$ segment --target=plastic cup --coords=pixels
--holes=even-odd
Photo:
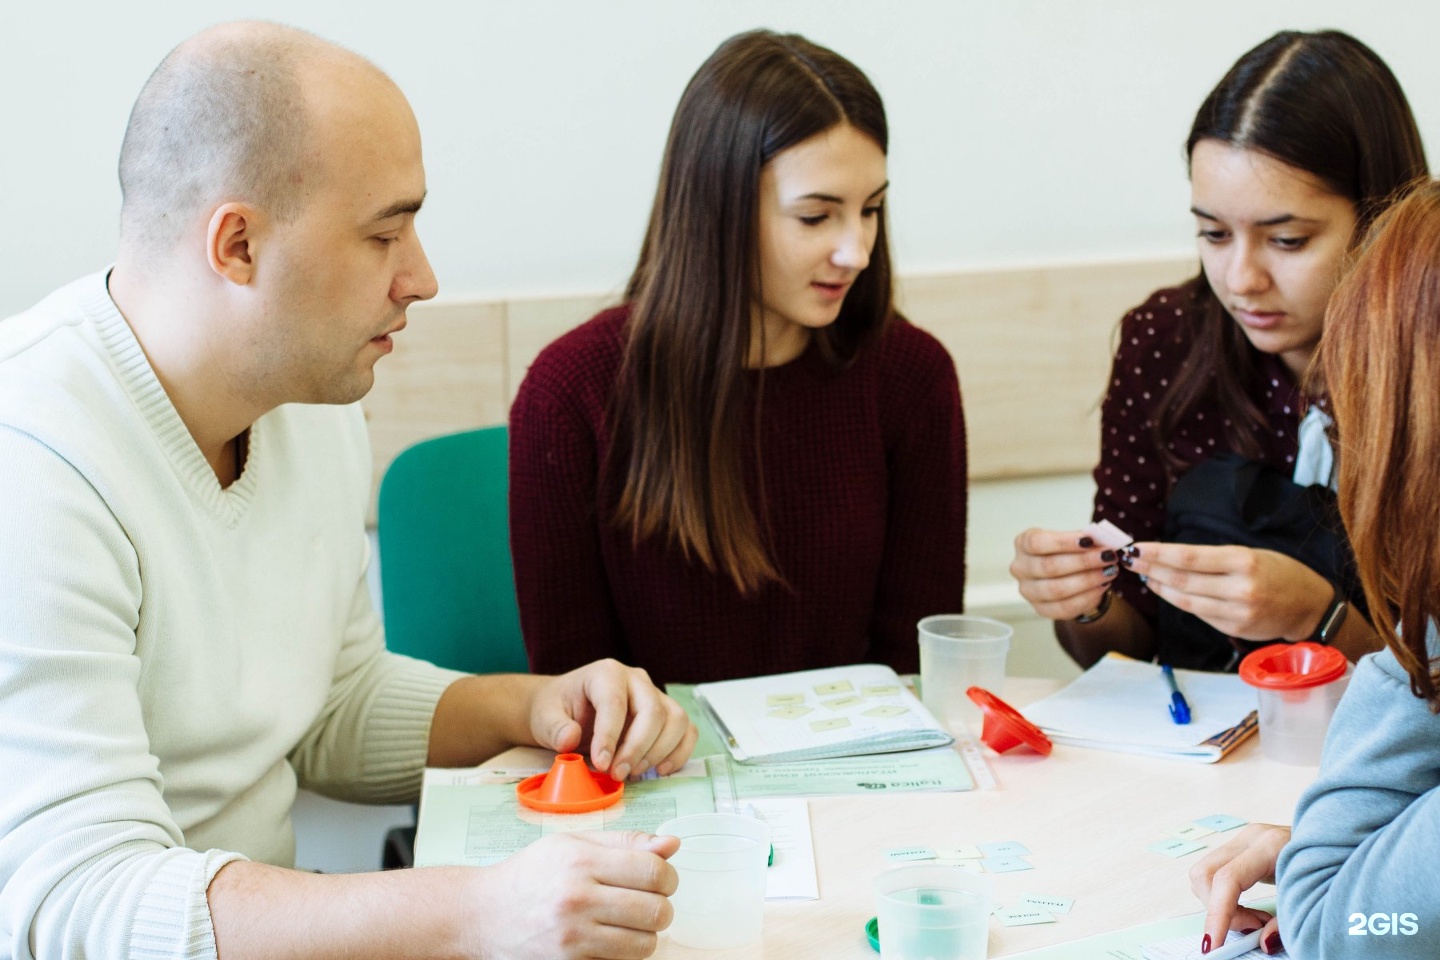
[[[877,905],[878,928],[881,960],[984,960],[987,954],[989,922],[993,898],[993,881],[990,876],[973,874],[956,867],[922,865],[902,867],[882,873],[874,882]]]
[[[922,701],[940,723],[953,731],[956,725],[974,723],[980,719],[979,709],[965,694],[969,687],[978,686],[999,695],[1003,687],[1006,659],[1013,631],[1010,625],[989,618],[963,615],[937,615],[924,618],[918,624],[920,655],[920,680]]]
[[[662,824],[655,833],[677,837],[682,841],[679,851],[669,859],[679,876],[677,891],[670,898],[675,913],[668,932],[672,941],[685,946],[706,949],[730,948],[757,942],[761,937],[771,830],[765,822],[752,818],[726,814],[701,814],[673,819]]]
[[[1320,763],[1324,741],[1335,709],[1348,684],[1351,666],[1340,651],[1311,642],[1269,645],[1247,655],[1240,665],[1240,677],[1257,690],[1261,748],[1263,756],[1280,763],[1312,766]]]

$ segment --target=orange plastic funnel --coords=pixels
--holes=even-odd
[[[980,707],[984,714],[981,739],[998,753],[1003,753],[1023,743],[1042,755],[1047,756],[1052,752],[1053,744],[1043,732],[1007,703],[983,688],[973,686],[967,689],[967,696]]]
[[[549,772],[524,779],[516,787],[518,799],[522,805],[538,811],[556,813],[580,813],[604,809],[619,801],[623,794],[624,784],[604,774],[589,770],[581,755],[574,753],[558,754]]]

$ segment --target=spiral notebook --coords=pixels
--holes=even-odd
[[[913,750],[950,744],[953,739],[890,668],[880,664],[863,664],[695,685],[695,699],[715,726],[733,757],[741,763],[756,764],[812,760]]]
[[[1185,725],[1175,724],[1169,712],[1170,690],[1158,665],[1127,658],[1112,652],[1060,691],[1025,707],[1021,712],[1056,743],[1104,749],[1199,762],[1217,762],[1257,730],[1256,692],[1236,675],[1175,669],[1174,674],[1191,707],[1192,721]]]

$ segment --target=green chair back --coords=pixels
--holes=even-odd
[[[474,673],[525,672],[528,668],[520,630],[508,536],[507,428],[502,426],[469,431],[424,441],[405,450],[392,462],[381,483],[378,504],[379,557],[387,648],[450,668]]]

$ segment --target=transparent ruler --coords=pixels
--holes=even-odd
[[[975,783],[976,789],[990,790],[999,788],[995,776],[983,753],[980,745],[968,725],[957,722],[951,734],[955,737],[955,747]]]

